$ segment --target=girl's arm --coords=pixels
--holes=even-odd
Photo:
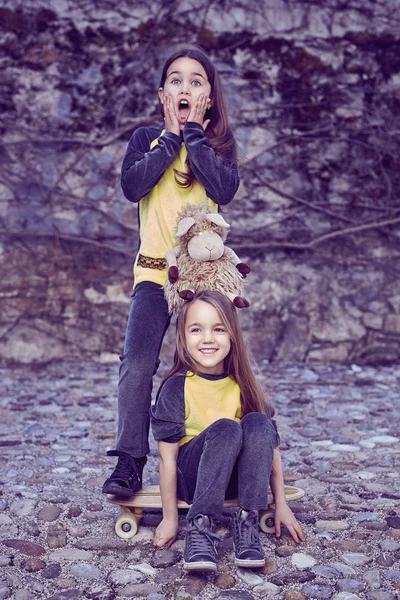
[[[179,443],[171,443],[159,441],[158,446],[160,457],[160,488],[162,503],[163,518],[156,530],[153,544],[158,547],[169,546],[173,543],[178,532],[177,486],[177,467],[176,463],[179,447]]]
[[[240,181],[236,162],[225,161],[215,153],[208,143],[203,126],[199,122],[191,121],[185,124],[183,131],[183,137],[190,161],[190,165],[196,178],[206,190],[208,197],[218,204],[225,205],[231,202],[239,186]]]
[[[172,131],[167,131],[160,138],[161,129],[141,127],[134,132],[130,140],[123,160],[121,172],[121,184],[125,197],[132,202],[137,202],[152,190],[157,183],[165,171],[172,163],[176,157],[180,149],[182,139]],[[150,143],[159,136],[158,143],[150,150]]]
[[[279,448],[274,448],[273,460],[270,484],[275,504],[275,526],[277,538],[281,536],[281,524],[286,526],[295,542],[298,543],[304,540],[304,535],[300,525],[293,514],[286,501],[284,487],[284,481],[282,464],[280,452]]]

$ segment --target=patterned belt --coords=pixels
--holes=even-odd
[[[165,258],[157,258],[149,257],[139,254],[137,265],[144,268],[148,268],[152,269],[163,270],[167,268],[167,263]]]

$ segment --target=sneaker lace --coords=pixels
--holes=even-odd
[[[259,534],[257,530],[258,520],[258,511],[254,510],[250,510],[246,518],[241,521],[240,516],[237,521],[237,534],[236,545],[240,551],[251,548],[258,547],[260,544]]]
[[[187,529],[189,548],[190,554],[207,554],[211,553],[214,557],[216,553],[216,547],[220,539],[218,535],[212,531],[208,523],[208,519],[199,514],[198,516],[194,518],[192,522]]]

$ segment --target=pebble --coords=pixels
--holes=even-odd
[[[41,575],[43,577],[47,579],[54,579],[58,577],[61,573],[62,569],[61,570],[61,565],[58,563],[50,563],[42,570]]]
[[[283,575],[278,575],[271,578],[270,577],[270,581],[276,585],[281,586],[294,583],[303,583],[311,581],[315,579],[316,575],[310,571],[306,570],[304,571],[298,571],[290,573]]]
[[[59,507],[54,505],[50,505],[42,508],[38,513],[37,518],[40,520],[47,522],[52,522],[56,520],[60,515],[62,511],[63,510]]]
[[[398,600],[398,596],[396,596],[396,597],[389,592],[383,591],[372,591],[374,592],[369,592],[367,595],[367,600],[394,600]]]
[[[89,560],[93,557],[93,553],[89,551],[85,550],[78,549],[72,548],[64,549],[54,551],[50,556],[52,560],[56,561],[60,561],[67,560],[65,561],[84,560]]]
[[[363,578],[366,582],[369,588],[373,590],[375,590],[380,589],[381,585],[381,580],[380,571],[377,569],[372,569],[368,571],[367,571],[363,574]]]
[[[63,527],[59,526],[49,527],[46,540],[47,544],[51,549],[62,548],[67,545],[67,536],[66,532]]]
[[[269,596],[274,596],[279,594],[280,592],[280,587],[273,584],[269,582],[264,582],[263,584],[255,586],[253,589],[254,592],[261,595],[262,597]]]
[[[82,510],[79,506],[73,505],[71,505],[68,510],[67,515],[68,518],[74,518],[80,516],[82,512]]]
[[[199,595],[207,585],[207,581],[206,577],[200,575],[196,577],[193,574],[185,578],[185,584],[186,592],[192,596],[195,597]]]
[[[342,559],[347,565],[352,566],[363,566],[371,562],[372,559],[364,554],[358,553],[347,553],[342,555]]]
[[[112,572],[109,577],[110,582],[115,586],[124,585],[132,583],[141,583],[145,581],[145,576],[141,573],[128,568],[129,569],[117,569]]]
[[[393,565],[394,563],[394,559],[391,555],[384,553],[382,553],[377,556],[376,561],[377,564],[382,566],[389,567]]]
[[[273,558],[269,557],[265,557],[265,563],[264,567],[261,568],[260,572],[261,572],[265,575],[269,575],[276,572],[277,570],[277,566],[276,562]]]
[[[337,581],[336,586],[339,591],[354,592],[360,592],[364,590],[366,586],[366,583],[364,582],[357,581],[353,579],[343,579]]]
[[[301,553],[294,553],[291,558],[291,561],[292,565],[299,569],[306,569],[311,567],[315,565],[317,561],[314,557]]]
[[[69,589],[64,591],[58,592],[55,594],[47,598],[47,600],[79,600],[79,599],[84,597],[84,594],[81,590],[77,589]]]
[[[26,555],[33,556],[40,556],[45,554],[45,550],[41,545],[26,540],[12,539],[3,540],[3,544],[7,546],[18,550],[22,553]]]
[[[90,563],[83,562],[74,564],[70,567],[71,574],[75,577],[82,579],[96,580],[101,578],[102,575],[100,569],[96,566]]]
[[[0,527],[7,526],[9,526],[13,524],[13,520],[8,515],[4,514],[0,514]]]
[[[295,552],[295,548],[292,546],[282,545],[284,546],[278,546],[275,551],[276,555],[280,557],[286,557],[290,556]]]
[[[286,591],[284,596],[284,600],[307,600],[307,598],[299,591],[294,589],[290,589]]]
[[[386,579],[391,580],[396,582],[400,582],[400,570],[398,569],[394,569],[392,570],[386,570],[384,573],[384,577],[385,575]]]
[[[379,513],[375,513],[371,512],[373,513],[361,513],[352,517],[351,521],[354,523],[361,523],[366,522],[377,521],[383,516]]]
[[[174,565],[175,566],[168,567],[162,570],[157,574],[155,578],[155,582],[159,584],[163,584],[180,578],[182,574],[182,570],[180,566]]]
[[[322,529],[328,529],[332,530],[343,531],[349,528],[349,524],[347,522],[343,521],[320,520],[319,520],[317,521],[316,522],[316,527]]]
[[[252,595],[248,591],[244,590],[229,590],[220,592],[217,596],[215,596],[213,600],[254,600]]]
[[[314,582],[312,583],[306,583],[302,588],[302,592],[305,594],[306,598],[311,598],[319,600],[327,600],[331,598],[333,589],[330,585],[318,582]]]
[[[255,587],[253,586],[261,585],[263,582],[263,578],[251,571],[252,570],[246,569],[238,568],[237,571],[237,576],[245,583],[250,587]]]
[[[128,598],[133,597],[147,597],[153,594],[160,594],[162,590],[158,587],[152,584],[146,583],[144,584],[130,584],[122,588],[118,588],[118,597]]]
[[[46,563],[43,560],[36,557],[31,557],[24,561],[23,566],[24,570],[28,572],[36,572],[41,570],[45,567]]]
[[[216,578],[215,583],[218,588],[223,589],[228,589],[234,587],[236,582],[235,578],[231,575],[227,573],[222,573]]]
[[[156,571],[151,565],[143,563],[141,564],[133,564],[129,565],[129,569],[131,569],[137,571],[146,575],[153,576],[156,574]]]
[[[388,516],[386,520],[388,526],[395,529],[400,529],[400,517],[398,516]]]
[[[356,570],[352,567],[348,565],[338,562],[334,562],[330,564],[331,567],[336,569],[341,574],[344,576],[349,576],[354,575],[356,574]]]
[[[33,600],[34,596],[32,594],[29,590],[25,590],[21,589],[22,590],[17,590],[14,597],[15,599],[16,600]]]
[[[361,600],[360,597],[354,594],[347,592],[340,592],[339,594],[335,594],[332,598],[332,600]]]
[[[103,510],[103,505],[99,503],[89,502],[86,507],[87,510],[91,512],[99,512]]]
[[[397,552],[395,551],[400,550],[400,543],[393,540],[383,540],[379,542],[379,547],[384,551],[393,552]]]
[[[153,567],[158,568],[164,568],[175,565],[180,559],[179,555],[176,551],[166,548],[168,549],[156,550],[156,551],[151,561]]]
[[[19,517],[25,517],[33,514],[36,506],[36,501],[28,499],[21,499],[13,501],[9,509],[10,513],[15,515]]]
[[[88,528],[84,526],[76,524],[70,524],[68,527],[68,531],[71,536],[73,537],[82,538],[86,536],[88,532]]]
[[[332,566],[324,565],[317,565],[319,566],[312,567],[311,571],[317,575],[317,576],[324,577],[330,579],[334,579],[340,576],[340,574],[339,570],[338,570]]]
[[[368,441],[375,444],[390,445],[395,444],[399,442],[399,438],[393,436],[385,435],[381,435],[379,436],[375,436],[368,439]]]

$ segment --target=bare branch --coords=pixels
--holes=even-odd
[[[236,249],[253,249],[257,248],[261,249],[272,248],[289,248],[302,250],[311,249],[322,242],[332,239],[372,229],[379,229],[383,227],[400,223],[400,217],[389,219],[383,221],[367,223],[344,229],[329,232],[315,238],[309,242],[303,243],[279,242],[267,242],[244,244],[238,244],[232,243],[231,246]]]

